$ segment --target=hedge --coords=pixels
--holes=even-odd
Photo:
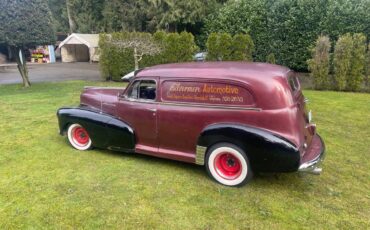
[[[218,11],[206,18],[202,38],[206,38],[210,34],[214,32],[222,33],[226,32],[232,35],[240,33],[249,33],[255,43],[255,51],[253,56],[256,61],[265,61],[267,56],[271,53],[275,53],[276,63],[288,66],[296,70],[303,71],[307,71],[307,64],[306,60],[310,58],[310,50],[309,48],[320,34],[325,34],[329,36],[332,41],[337,40],[339,35],[347,33],[363,33],[370,38],[370,7],[369,0],[240,0],[238,1],[229,1]]]
[[[198,49],[194,41],[194,36],[190,33],[186,32],[176,33],[166,33],[162,31],[159,31],[153,34],[149,34],[157,43],[162,46],[162,53],[152,56],[144,55],[139,64],[140,68],[141,68],[158,64],[192,61],[194,54]],[[99,65],[100,63],[101,74],[104,79],[109,80],[120,81],[122,76],[134,70],[133,49],[119,49],[110,42],[110,40],[118,40],[125,37],[130,32],[117,32],[110,34],[100,34],[99,39],[100,60]]]

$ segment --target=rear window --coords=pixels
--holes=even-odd
[[[219,104],[220,105],[253,105],[254,103],[253,98],[250,92],[246,89],[240,86],[234,84],[224,83],[205,82],[185,81],[164,81],[162,84],[162,101],[189,103]]]

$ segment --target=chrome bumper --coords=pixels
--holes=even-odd
[[[299,172],[310,173],[316,175],[320,175],[322,171],[322,167],[321,169],[320,166],[325,157],[326,153],[325,152],[325,145],[322,139],[319,135],[316,134],[318,138],[317,143],[313,143],[311,144],[318,145],[320,145],[315,147],[319,147],[320,151],[319,149],[317,156],[313,159],[303,163],[299,166],[298,170]],[[316,148],[312,148],[313,150]]]

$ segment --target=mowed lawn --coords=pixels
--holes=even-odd
[[[74,150],[68,143],[66,139],[58,134],[56,111],[60,106],[78,105],[80,93],[84,85],[119,86],[123,83],[77,82],[35,84],[29,89],[23,89],[18,85],[0,86],[0,229],[39,229],[43,228],[74,229],[112,228],[117,229],[370,229],[370,94],[308,91],[303,92],[310,100],[310,107],[313,111],[313,118],[318,127],[318,131],[326,142],[327,158],[323,165],[323,174],[319,176],[294,173],[290,174],[257,174],[250,184],[241,188],[228,188],[213,182],[207,175],[203,167],[162,159],[134,154],[120,153],[97,149],[85,152]]]

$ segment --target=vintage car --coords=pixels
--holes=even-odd
[[[168,64],[151,67],[136,71],[127,88],[93,87],[86,87],[82,93],[79,106],[72,108],[60,108],[57,113],[59,121],[60,134],[66,134],[71,145],[78,150],[86,150],[92,147],[143,154],[203,165],[211,177],[221,184],[229,186],[238,186],[247,183],[252,177],[254,172],[309,172],[320,175],[321,170],[319,166],[324,157],[324,143],[316,131],[316,126],[311,121],[311,113],[306,110],[307,101],[302,94],[299,82],[293,71],[281,66],[262,63],[230,62],[200,62],[194,63]]]

